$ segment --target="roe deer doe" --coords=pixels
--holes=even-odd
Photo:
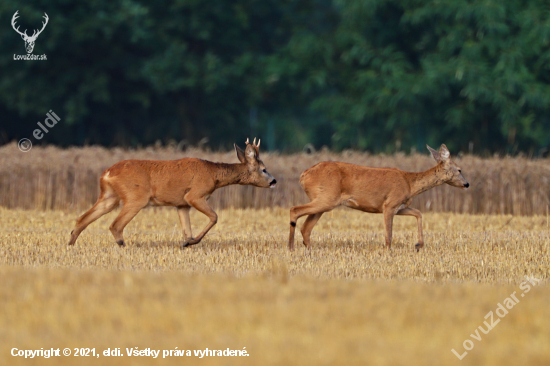
[[[68,245],[74,245],[81,232],[90,224],[122,203],[123,208],[109,228],[119,246],[124,246],[123,230],[141,209],[149,205],[176,207],[185,237],[183,247],[199,243],[206,234],[217,222],[217,215],[208,204],[207,200],[215,189],[234,184],[274,188],[276,184],[274,177],[268,173],[264,164],[259,157],[260,140],[251,144],[247,138],[245,151],[234,145],[240,164],[215,163],[195,158],[186,158],[170,161],[148,160],[128,160],[122,161],[105,170],[100,179],[100,195],[94,206],[78,218]],[[207,216],[211,220],[199,235],[193,239],[189,215],[190,208],[193,207]]]
[[[292,207],[290,211],[290,224],[289,249],[294,250],[294,237],[297,218],[308,215],[301,229],[304,245],[309,248],[312,229],[324,212],[329,211],[340,205],[371,213],[383,213],[386,233],[386,245],[390,249],[392,238],[392,225],[394,215],[406,215],[416,217],[418,226],[418,242],[416,246],[417,252],[424,244],[422,229],[422,216],[419,210],[408,207],[411,203],[413,197],[433,187],[446,183],[452,186],[466,189],[470,186],[463,176],[460,168],[451,160],[449,151],[443,143],[438,152],[428,146],[427,147],[438,164],[427,171],[415,173],[392,168],[372,168],[347,163],[327,161],[319,163],[308,169],[301,174],[300,183],[311,202],[304,205]]]

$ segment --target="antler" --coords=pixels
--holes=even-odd
[[[256,145],[256,139],[255,137],[252,143],[253,146],[257,148],[259,148],[261,141],[261,139],[258,139],[258,143]],[[249,138],[247,138],[246,142],[247,146],[249,143],[250,145]]]
[[[19,16],[18,15],[18,9],[13,16],[12,19],[11,23],[14,30],[22,36],[24,36],[28,37],[27,33],[26,35],[26,29],[24,33],[20,32],[19,29],[19,25],[16,29],[16,26],[15,28],[16,20]]]
[[[41,30],[39,30],[39,31],[35,29],[33,33],[30,37],[26,34],[27,28],[24,33],[19,31],[19,27],[18,25],[16,29],[16,20],[19,16],[18,13],[18,9],[14,15],[13,15],[11,24],[12,24],[13,29],[22,36],[28,39],[36,39],[41,32],[43,31],[47,24],[49,20],[47,13],[42,17],[45,18],[45,22],[42,22],[43,25]]]
[[[49,20],[47,13],[44,13],[46,14],[42,17],[45,18],[45,22],[42,22],[43,26],[41,30],[40,31],[34,30],[34,32],[32,36],[29,38],[37,38],[39,34],[43,31],[47,24]]]
[[[256,145],[256,137],[255,137],[252,143],[252,145],[255,149],[258,155],[259,155],[259,148],[261,140],[262,139],[258,139],[258,143]],[[249,139],[250,138],[247,138],[246,143],[248,145],[250,144]]]

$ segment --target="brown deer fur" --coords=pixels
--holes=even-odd
[[[289,249],[293,251],[295,229],[297,218],[308,215],[301,229],[304,245],[309,248],[312,229],[324,212],[329,211],[340,205],[371,213],[383,213],[386,232],[386,244],[389,249],[391,245],[393,216],[398,215],[416,216],[418,225],[418,242],[416,246],[417,250],[424,245],[422,230],[422,216],[419,210],[408,207],[411,203],[413,197],[433,187],[446,183],[450,185],[464,189],[468,188],[469,184],[462,175],[461,170],[451,159],[447,148],[443,143],[438,152],[427,146],[433,157],[438,164],[429,170],[417,173],[407,172],[393,168],[374,168],[339,162],[326,161],[317,164],[302,173],[300,183],[311,202],[304,205],[292,207],[290,211],[290,224]]]
[[[217,222],[217,215],[207,203],[207,200],[216,189],[232,184],[249,185],[274,188],[276,181],[267,171],[264,164],[259,158],[259,148],[260,142],[251,144],[247,141],[247,145],[245,151],[234,145],[240,163],[236,164],[215,163],[195,158],[187,158],[171,161],[147,160],[128,160],[122,161],[105,170],[100,179],[100,195],[94,206],[78,218],[70,239],[69,245],[73,245],[82,231],[90,224],[122,203],[122,210],[109,228],[119,246],[124,246],[123,231],[125,227],[137,214],[141,209],[149,205],[162,206],[176,206],[185,237],[184,246],[197,244]],[[207,216],[211,220],[199,235],[193,239],[189,215],[192,206]]]

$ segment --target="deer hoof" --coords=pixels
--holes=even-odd
[[[188,239],[183,243],[182,248],[184,248],[191,245],[198,243],[194,238],[190,238]]]
[[[74,246],[75,240],[73,240],[73,235],[74,229],[73,232],[72,230],[70,234],[71,236],[71,237],[68,244],[68,245],[72,246],[73,244]]]
[[[423,244],[417,243],[415,246],[417,252],[419,252],[419,249],[423,247]]]

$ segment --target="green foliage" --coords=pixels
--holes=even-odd
[[[71,144],[93,143],[126,145],[149,144],[157,140],[187,140],[191,145],[208,136],[212,148],[227,148],[253,134],[262,135],[270,149],[299,150],[307,143],[336,149],[353,148],[375,151],[391,151],[445,142],[454,151],[467,151],[471,141],[476,152],[496,151],[513,153],[538,149],[550,145],[550,15],[550,6],[543,1],[402,0],[236,0],[231,2],[215,0],[118,1],[34,0],[22,5],[0,3],[0,41],[4,46],[0,66],[5,73],[0,83],[0,109],[4,117],[0,132],[4,141],[28,136],[50,108],[62,117],[62,125],[47,136],[48,143]],[[48,13],[51,22],[37,40],[34,54],[47,54],[49,61],[14,61],[11,54],[24,54],[23,42],[8,24],[15,10],[19,10],[21,28],[37,29],[44,11]]]

